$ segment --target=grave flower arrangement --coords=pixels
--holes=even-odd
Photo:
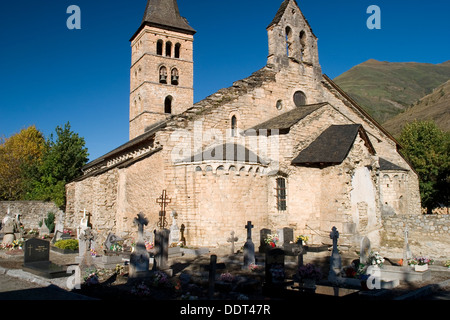
[[[385,260],[379,253],[380,252],[375,252],[371,251],[368,258],[368,265],[382,267]]]
[[[251,263],[249,266],[249,270],[253,272],[260,272],[258,271],[262,270],[262,266],[260,266],[254,263]]]
[[[234,281],[235,277],[230,273],[222,273],[219,278],[219,281],[226,282],[230,283]]]
[[[434,260],[427,257],[422,256],[420,257],[415,257],[415,258],[408,261],[408,264],[411,265],[430,265],[434,263]]]
[[[276,247],[278,240],[279,242],[279,238],[278,234],[270,234],[266,236],[265,243],[274,248]]]
[[[305,265],[298,268],[298,276],[302,279],[312,279],[317,281],[322,279],[323,275],[321,269],[313,264],[310,263]]]
[[[118,243],[115,243],[110,246],[110,251],[115,252],[119,252],[123,251],[123,247],[122,245]]]
[[[169,282],[169,280],[167,274],[161,271],[157,271],[153,274],[152,278],[152,282],[153,286],[158,287],[167,285]]]
[[[150,290],[148,286],[143,282],[137,284],[131,289],[131,293],[134,295],[139,296],[147,296],[150,294]]]
[[[84,278],[84,284],[88,286],[96,285],[99,284],[99,277],[97,271],[98,270],[89,270],[88,269],[87,274]]]
[[[309,240],[308,236],[300,235],[298,237],[297,235],[296,242],[297,243],[301,241],[304,243],[305,243]]]

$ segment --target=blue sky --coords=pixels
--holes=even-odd
[[[0,136],[8,137],[33,124],[47,136],[57,127],[70,121],[73,130],[84,137],[92,160],[128,141],[129,73],[131,53],[129,40],[139,26],[148,0],[23,0],[21,1],[0,1]],[[395,0],[297,0],[299,5],[319,40],[319,57],[323,73],[334,78],[356,65],[369,59],[396,62],[410,62],[441,63],[450,59],[450,0],[411,1]],[[268,51],[266,30],[283,0],[178,0],[180,12],[197,31],[194,43],[194,82],[195,102],[251,74],[265,65]],[[69,15],[65,12],[71,4],[81,8],[81,30],[70,30],[65,26]],[[370,5],[378,5],[381,10],[381,30],[369,30],[365,24],[370,15],[365,12]]]

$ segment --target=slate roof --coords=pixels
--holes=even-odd
[[[284,113],[267,121],[257,125],[245,131],[245,135],[250,135],[256,131],[263,129],[272,130],[279,130],[280,134],[288,133],[291,127],[310,114],[324,106],[329,103],[325,102],[323,103],[315,104],[298,107],[290,111]]]
[[[197,32],[189,24],[185,18],[181,17],[178,6],[177,0],[148,0],[146,8],[142,22],[140,27],[136,33],[132,36],[131,40],[140,32],[145,25],[153,26],[170,30],[176,31],[193,35]]]
[[[252,163],[267,164],[267,162],[262,159],[253,152],[248,149],[240,144],[232,143],[224,143],[226,144],[219,145],[209,148],[204,151],[193,156],[187,159],[181,161],[181,163],[187,163],[207,161],[230,161]]]
[[[300,152],[298,156],[291,162],[294,165],[328,164],[329,165],[339,164],[343,162],[351,149],[358,134],[360,132],[368,147],[372,154],[376,154],[361,124],[350,124],[348,125],[333,125],[328,128],[315,140],[306,148]]]
[[[380,170],[385,171],[391,171],[389,170],[396,171],[410,171],[406,169],[394,164],[391,162],[383,158],[379,158],[379,160]]]

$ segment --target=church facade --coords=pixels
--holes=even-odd
[[[330,79],[321,70],[316,36],[295,0],[284,0],[267,28],[269,51],[267,65],[245,79],[240,80],[197,103],[193,104],[193,41],[196,32],[180,14],[176,0],[149,0],[141,26],[131,39],[132,59],[130,75],[130,141],[83,167],[83,175],[66,186],[66,227],[76,228],[85,210],[91,214],[91,224],[102,240],[110,231],[124,238],[135,238],[137,230],[132,221],[140,212],[149,220],[148,230],[157,229],[160,207],[156,200],[165,189],[169,199],[167,219],[170,226],[172,211],[176,212],[178,226],[183,225],[187,246],[225,246],[233,230],[241,243],[245,242],[247,220],[253,223],[253,242],[258,243],[259,230],[266,228],[275,231],[284,227],[293,228],[295,235],[307,235],[313,244],[328,243],[331,227],[336,226],[340,233],[340,243],[359,245],[361,237],[368,236],[375,245],[379,242],[383,214],[420,214],[420,196],[417,174],[400,154],[398,142]]]

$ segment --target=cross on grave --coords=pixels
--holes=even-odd
[[[255,262],[255,252],[254,245],[251,238],[251,230],[254,226],[252,225],[251,221],[248,221],[246,226],[245,227],[247,230],[247,240],[245,244],[244,245],[244,268],[247,268],[250,264],[254,264]]]
[[[204,268],[209,271],[209,278],[208,295],[208,299],[210,299],[213,297],[215,284],[216,271],[220,269],[225,269],[226,267],[224,263],[221,263],[217,264],[217,255],[211,255],[210,260],[210,264],[208,265],[203,265]]]
[[[162,194],[156,201],[161,207],[161,212],[160,210],[158,226],[160,229],[164,229],[167,227],[166,212],[166,205],[170,203],[171,203],[171,199],[167,197],[166,190],[163,190]]]
[[[333,243],[332,253],[330,259],[330,264],[329,279],[330,281],[334,281],[337,275],[340,271],[342,266],[341,263],[341,259],[337,246],[337,242],[339,237],[339,233],[336,227],[334,225],[330,234],[330,238],[332,239]]]
[[[251,221],[248,221],[246,226],[245,227],[247,230],[247,240],[251,240],[251,230],[254,226],[251,223]]]
[[[137,216],[133,221],[135,225],[138,225],[138,241],[143,239],[144,225],[146,226],[148,225],[148,221],[143,214],[144,213],[139,213]]]
[[[239,240],[238,237],[235,237],[235,233],[233,230],[230,235],[232,236],[226,240],[228,241],[226,242],[231,242],[231,254],[234,254],[235,252],[235,242]]]

